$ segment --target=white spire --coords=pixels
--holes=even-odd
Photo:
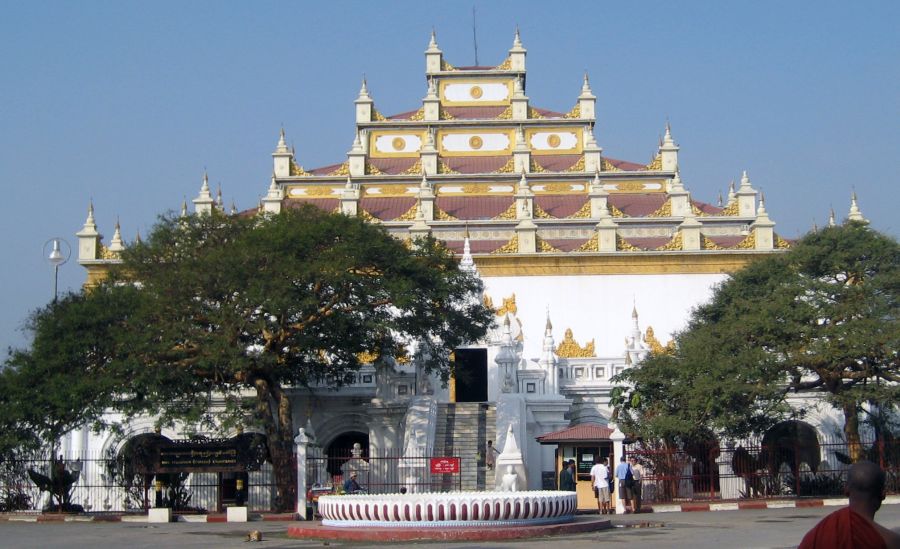
[[[358,99],[371,99],[367,89],[367,82],[365,76],[363,76],[360,90]]]
[[[829,227],[833,227],[836,226],[835,213],[833,207],[832,209],[831,207],[829,216],[828,225]]]
[[[201,197],[211,197],[210,190],[208,183],[208,175],[206,171],[204,171],[200,193]]]
[[[467,227],[466,229],[463,246],[463,254],[460,263],[460,270],[479,276],[479,272],[478,271],[471,253],[469,232]]]
[[[757,217],[767,217],[767,212],[765,208],[765,197],[764,193],[760,192],[760,196],[757,211]]]
[[[363,150],[359,132],[355,132],[355,135],[351,150],[351,151],[356,152],[360,152]]]
[[[585,148],[594,149],[598,148],[597,144],[592,127],[588,127],[586,130],[587,134],[587,138]]]
[[[516,141],[515,150],[529,150],[526,141],[524,131],[521,125],[518,125],[516,132]]]
[[[514,50],[519,50],[524,49],[520,38],[520,34],[518,26],[517,25],[515,32],[514,40],[512,48]]]
[[[670,124],[667,120],[665,127],[665,131],[663,139],[663,146],[674,146],[674,141],[671,132]]]
[[[682,192],[685,190],[682,181],[680,177],[680,170],[676,167],[675,173],[671,181],[671,192]]]
[[[289,153],[290,151],[286,144],[285,135],[285,131],[283,126],[280,131],[280,136],[276,148],[275,153]]]
[[[522,194],[527,194],[531,191],[526,177],[526,173],[523,167],[521,174],[520,180],[518,184],[518,192]]]
[[[89,204],[88,212],[86,220],[84,224],[84,230],[91,230],[96,231],[96,225],[94,215],[94,209],[92,201],[90,199]]]
[[[751,189],[750,179],[747,170],[743,170],[741,179],[740,180],[740,190]]]
[[[420,186],[421,189],[429,189],[432,187],[431,186],[429,182],[425,173],[423,172],[421,181]]]
[[[582,92],[584,94],[588,94],[592,93],[592,92],[589,81],[589,77],[587,72],[586,70],[583,77],[583,81]]]
[[[438,97],[437,94],[436,84],[434,78],[429,78],[428,80],[427,99],[434,99]]]
[[[114,230],[114,234],[110,242],[109,250],[112,252],[121,252],[124,248],[123,240],[122,240],[119,220],[117,219]]]
[[[728,203],[730,203],[736,198],[734,181],[733,179],[730,183],[729,187],[728,196]]]
[[[187,217],[188,213],[188,208],[187,203],[185,198],[182,203],[181,208],[180,217],[185,218],[183,217]]]
[[[851,197],[851,203],[850,210],[848,216],[848,221],[857,221],[867,223],[868,221],[862,214],[858,206],[856,193],[853,190]]]
[[[435,51],[440,52],[438,45],[436,41],[436,33],[434,29],[432,29],[428,46],[427,51]]]
[[[345,190],[349,191],[353,190],[354,187],[350,176],[348,174],[347,179],[345,185]]]

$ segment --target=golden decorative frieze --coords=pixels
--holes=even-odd
[[[459,219],[449,214],[443,210],[439,208],[435,207],[434,210],[434,219],[438,221],[458,221]]]
[[[545,241],[545,240],[538,236],[536,236],[536,247],[539,252],[550,253],[559,253],[562,252]]]
[[[401,175],[421,175],[423,171],[422,166],[421,158],[418,158],[414,164],[405,170],[399,173]]]
[[[576,119],[581,118],[580,103],[574,106],[569,112],[563,115],[563,118],[568,119]]]
[[[699,217],[704,217],[710,215],[705,212],[699,208],[693,203],[691,203],[691,209],[694,216]]]
[[[416,112],[411,115],[408,120],[413,121],[423,121],[424,119],[424,106],[419,108]]]
[[[439,174],[457,174],[461,172],[459,172],[449,167],[444,161],[439,159],[437,168]]]
[[[512,107],[510,106],[505,108],[502,112],[495,117],[495,119],[506,120],[508,120],[512,118]]]
[[[306,172],[292,157],[290,161],[289,172],[289,176],[310,176],[313,174]]]
[[[739,216],[739,203],[736,199],[729,202],[718,214],[720,216]]]
[[[595,350],[595,340],[591,340],[582,347],[574,340],[572,329],[567,327],[563,341],[558,345],[554,352],[559,358],[592,358],[596,357]]]
[[[344,162],[336,169],[328,174],[330,176],[350,176],[349,166],[349,162]]]
[[[617,234],[616,237],[616,251],[642,251],[641,249],[627,242],[624,238]]]
[[[704,235],[702,233],[700,236],[700,248],[706,250],[720,250],[727,249],[717,244],[713,241]]]
[[[563,171],[568,173],[572,172],[585,172],[585,159],[583,155],[572,165]]]
[[[457,69],[446,61],[442,59],[441,64],[441,71],[455,71],[459,69]]]
[[[535,218],[548,219],[555,219],[555,217],[551,215],[544,210],[535,203],[533,206],[533,215]]]
[[[539,173],[546,172],[545,168],[535,161],[534,157],[530,158],[530,169],[531,173]]]
[[[655,211],[647,215],[646,217],[651,218],[668,217],[672,217],[672,206],[671,199],[667,199],[665,203],[662,205]]]
[[[644,341],[648,346],[651,353],[659,355],[660,354],[672,354],[675,349],[675,343],[674,339],[670,340],[664,347],[660,341],[656,338],[652,327],[649,325],[644,336]]]
[[[569,219],[581,219],[590,218],[592,210],[590,200],[588,200],[579,210],[570,215],[565,218]]]
[[[365,175],[383,175],[384,173],[376,166],[367,162],[366,161],[364,171]]]
[[[545,119],[545,117],[538,111],[533,107],[529,106],[527,114],[527,118],[532,119]]]
[[[591,238],[579,247],[573,251],[577,252],[599,252],[599,235],[596,233],[594,233]]]
[[[501,307],[496,310],[496,315],[500,317],[509,313],[514,314],[518,313],[517,312],[516,296],[514,292],[509,298],[503,298],[503,303]]]
[[[540,183],[533,188],[534,192],[538,194],[559,194],[580,195],[584,195],[584,191],[585,185],[581,183]],[[576,190],[572,188],[576,186]]]
[[[497,314],[497,311],[495,310],[492,298],[486,293],[483,293],[483,303],[485,307],[493,311]]]
[[[492,254],[511,254],[518,253],[518,236],[514,235],[508,243],[490,253]]]
[[[309,187],[303,187],[304,195],[300,195],[302,198],[303,196],[310,197],[323,197],[328,198],[337,197],[334,191],[339,191],[338,188],[327,186],[313,186]]]
[[[778,235],[776,233],[774,236],[774,247],[777,249],[790,249],[792,244]]]
[[[639,193],[645,191],[645,187],[644,183],[640,182],[632,181],[621,181],[615,183],[616,188],[614,189],[618,192],[627,193]]]
[[[443,108],[439,108],[439,119],[442,120],[454,120],[457,118],[448,112]]]
[[[645,166],[646,171],[662,171],[662,159],[660,154],[657,154],[652,161]]]
[[[739,243],[731,249],[756,249],[756,236],[755,231],[751,231],[750,234]]]
[[[414,203],[407,211],[393,220],[394,221],[413,221],[416,216],[418,203]]]
[[[606,172],[619,172],[624,171],[612,165],[605,157],[601,157],[601,163],[600,170]]]
[[[375,121],[385,121],[388,119],[382,115],[378,110],[373,107],[372,110],[372,120]]]
[[[515,173],[515,163],[514,158],[511,157],[504,165],[493,173]]]
[[[494,70],[503,71],[510,70],[511,68],[512,60],[511,62],[511,57],[507,57],[501,64],[495,67],[494,66]]]
[[[657,251],[681,251],[683,248],[683,235],[681,231],[678,231],[669,242],[662,246],[656,248]]]
[[[495,220],[515,220],[517,217],[517,201],[513,201],[507,209],[493,218]]]
[[[620,218],[631,217],[626,214],[614,205],[608,203],[608,208],[612,217],[616,218]]]
[[[360,208],[358,210],[358,217],[368,222],[377,223],[381,223],[381,220],[374,216],[370,213],[364,209]]]

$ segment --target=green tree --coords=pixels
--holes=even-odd
[[[389,235],[383,227],[339,214],[327,214],[309,206],[268,217],[210,215],[161,219],[147,239],[123,252],[121,269],[112,273],[106,287],[121,287],[123,280],[138,280],[141,298],[132,314],[136,320],[123,335],[128,344],[125,363],[143,363],[143,369],[129,369],[130,405],[153,409],[164,420],[213,421],[243,421],[248,393],[252,395],[252,414],[266,431],[279,491],[279,507],[291,509],[296,497],[295,466],[292,456],[294,430],[289,387],[321,385],[337,387],[350,381],[360,366],[360,353],[399,357],[412,340],[424,340],[432,350],[424,367],[447,378],[451,349],[484,336],[494,315],[480,302],[481,282],[459,269],[451,253],[431,237],[407,244]],[[226,407],[212,419],[210,414],[217,399],[225,399]]]
[[[759,432],[788,413],[783,400],[789,391],[818,391],[844,414],[844,430],[854,461],[860,457],[859,412],[868,404],[891,409],[900,395],[900,361],[897,350],[900,345],[900,247],[894,239],[875,232],[863,224],[854,222],[806,235],[790,251],[753,262],[718,286],[710,302],[695,309],[685,330],[676,335],[676,349],[672,356],[653,355],[618,378],[627,384],[614,395],[618,413],[625,426],[638,432],[671,439],[686,437],[703,427],[735,437]]]

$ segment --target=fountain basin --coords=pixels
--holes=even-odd
[[[536,525],[565,523],[574,520],[577,504],[575,492],[551,491],[524,491],[520,492],[459,492],[441,493],[338,495],[320,496],[318,502],[318,512],[323,517],[322,524],[326,526],[345,527],[471,527]]]

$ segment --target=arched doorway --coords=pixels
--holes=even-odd
[[[337,436],[327,447],[325,453],[328,457],[327,472],[333,477],[338,476],[342,474],[341,467],[345,462],[353,457],[353,452],[354,444],[359,444],[361,452],[360,458],[369,458],[369,434],[357,431],[347,431]]]
[[[816,429],[808,423],[796,420],[789,420],[777,424],[765,432],[762,441],[763,451],[766,457],[768,469],[774,477],[784,464],[790,468],[792,475],[796,478],[802,464],[806,464],[812,472],[816,472],[821,462],[821,451]]]

